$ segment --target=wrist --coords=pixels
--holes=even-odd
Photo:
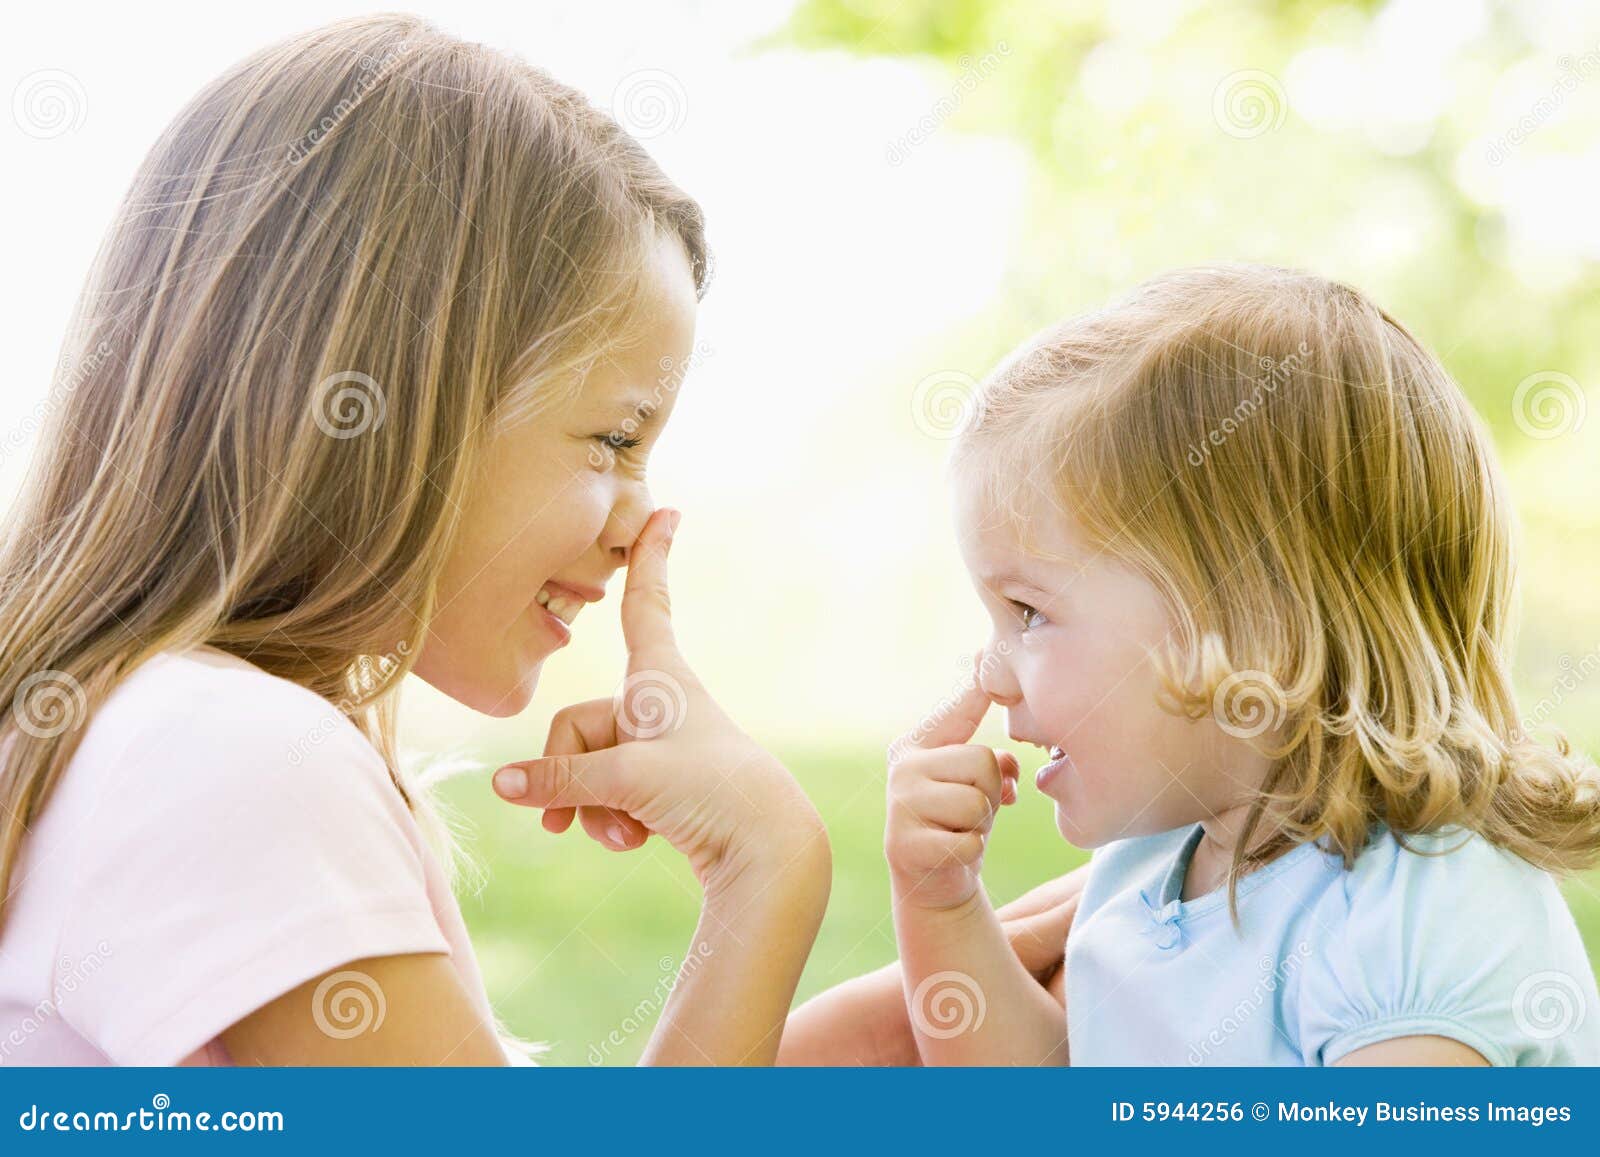
[[[706,907],[740,913],[742,920],[762,911],[777,910],[792,918],[812,915],[819,924],[831,890],[832,870],[831,843],[820,819],[807,803],[779,833],[760,833],[759,837],[742,841],[740,847],[730,850],[703,882]]]

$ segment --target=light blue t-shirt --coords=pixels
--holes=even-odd
[[[1379,1040],[1433,1034],[1458,1040],[1496,1065],[1600,1065],[1600,997],[1581,937],[1555,882],[1547,873],[1463,830],[1405,838],[1409,851],[1381,826],[1350,870],[1316,843],[1302,844],[1238,882],[1239,929],[1230,920],[1226,888],[1182,903],[1182,880],[1203,830],[1198,826],[1116,842],[1097,850],[1066,951],[1070,1062],[1075,1065],[1326,1065]]]

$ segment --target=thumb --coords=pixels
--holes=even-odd
[[[511,803],[538,808],[560,808],[580,806],[614,807],[628,811],[630,785],[621,766],[624,758],[622,746],[588,753],[552,755],[505,765],[493,777],[493,788],[499,796]]]
[[[654,658],[663,652],[676,654],[676,643],[672,625],[667,570],[667,556],[680,516],[678,511],[662,508],[652,513],[629,552],[627,576],[622,598],[621,619],[625,642],[631,662],[645,656],[646,664],[663,665]]]

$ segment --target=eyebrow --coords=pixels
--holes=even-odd
[[[1040,594],[1048,594],[1045,588],[1035,581],[1015,571],[1010,570],[1001,572],[983,574],[980,579],[986,587],[997,591],[1002,586],[1009,585]]]

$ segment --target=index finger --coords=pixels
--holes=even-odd
[[[610,700],[593,700],[570,706],[556,713],[551,723],[547,740],[542,754],[546,756],[578,754],[613,746],[617,741],[614,717]],[[578,814],[575,806],[545,809],[541,817],[542,826],[548,831],[558,834],[567,830]]]
[[[929,749],[967,743],[972,737],[992,704],[975,675],[970,684],[963,684],[963,690],[957,697],[941,700],[906,738],[905,743],[910,747]]]
[[[628,569],[622,598],[621,619],[625,642],[631,657],[647,651],[677,650],[670,614],[670,595],[667,579],[667,554],[681,514],[675,510],[661,508],[652,513],[629,552]]]

